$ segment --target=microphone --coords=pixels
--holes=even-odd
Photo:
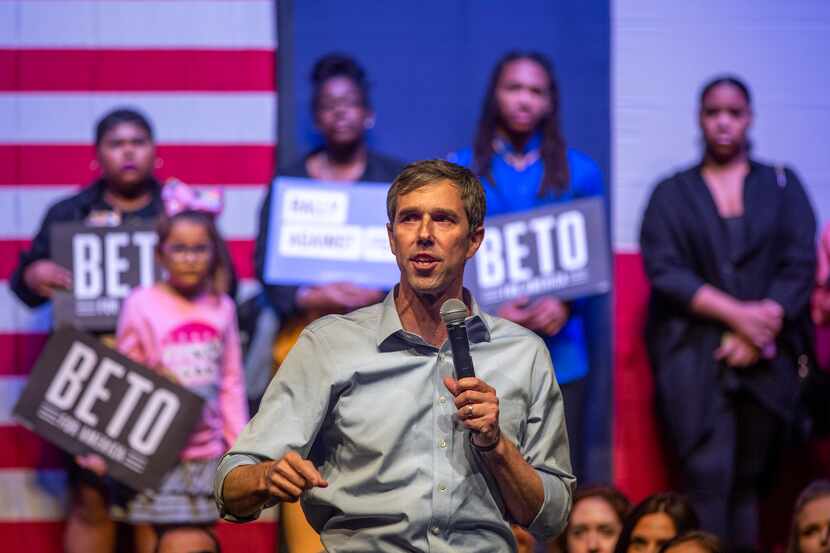
[[[473,364],[469,350],[469,341],[465,324],[467,313],[467,306],[459,299],[452,298],[445,301],[440,308],[440,315],[447,328],[457,379],[475,377]]]

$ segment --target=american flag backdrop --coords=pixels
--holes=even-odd
[[[94,180],[93,125],[105,112],[116,106],[136,106],[154,122],[161,166],[157,173],[161,179],[172,176],[194,185],[224,186],[226,206],[219,222],[242,281],[242,295],[253,286],[252,252],[258,205],[274,170],[276,134],[276,8],[274,0],[0,0],[0,549],[44,553],[60,550],[66,503],[66,476],[59,454],[13,420],[10,412],[49,330],[51,317],[48,308],[29,310],[10,292],[8,283],[20,250],[27,247],[49,205]],[[249,553],[275,550],[276,526],[272,514],[270,520],[243,526],[220,524],[219,534],[228,551],[244,550]]]

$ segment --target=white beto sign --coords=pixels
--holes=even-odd
[[[386,183],[358,183],[346,184],[285,177],[280,177],[272,184],[267,254],[265,261],[265,281],[275,284],[322,284],[335,281],[348,281],[374,287],[390,287],[398,281],[399,271],[389,246],[386,229]]]
[[[506,301],[525,296],[532,297],[550,294],[565,300],[606,292],[610,289],[610,276],[609,246],[606,231],[604,206],[600,197],[552,205],[544,208],[486,219],[484,240],[474,258],[468,262],[464,282],[482,306],[493,308]]]
[[[74,454],[96,453],[106,460],[111,475],[136,489],[153,488],[177,461],[177,454],[187,441],[188,436],[201,414],[202,398],[99,343],[97,339],[65,327],[54,334],[36,363],[25,389],[14,409],[15,416],[41,436]]]

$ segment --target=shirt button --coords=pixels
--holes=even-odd
[[[439,445],[440,448],[445,448],[447,447],[447,443],[444,439],[440,440],[438,445]]]
[[[442,492],[446,492],[447,490],[447,486],[443,484],[440,484],[438,487],[439,491]]]
[[[437,535],[440,533],[440,529],[438,526],[434,526],[429,530],[433,533],[431,534]]]
[[[439,397],[439,401],[441,404],[445,404],[447,402],[447,398],[445,396],[441,396]]]

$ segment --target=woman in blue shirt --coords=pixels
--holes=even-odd
[[[451,154],[449,160],[471,168],[480,176],[486,192],[487,215],[491,216],[529,210],[545,205],[603,194],[602,176],[597,164],[584,154],[567,147],[560,128],[560,105],[559,92],[549,60],[543,55],[535,52],[510,52],[501,59],[492,73],[473,146]],[[552,295],[531,300],[524,298],[502,304],[497,314],[544,336],[551,354],[557,378],[563,392],[574,473],[580,475],[580,441],[585,378],[589,366],[585,330],[585,301],[564,302]]]

